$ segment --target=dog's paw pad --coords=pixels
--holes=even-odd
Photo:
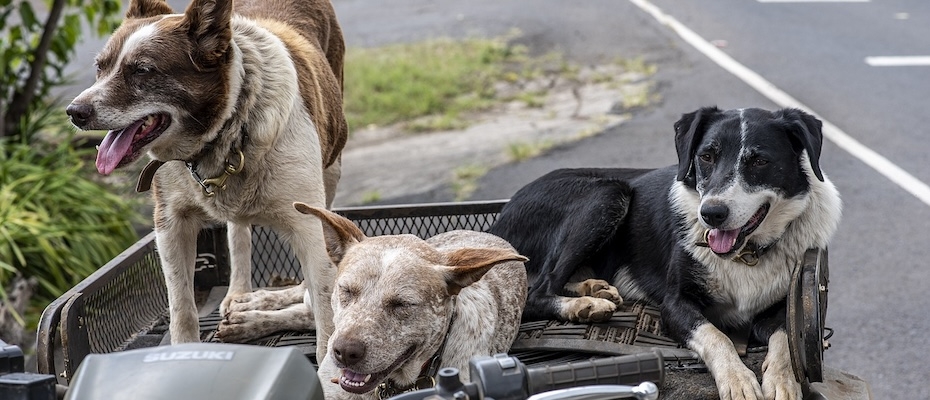
[[[580,296],[589,296],[609,300],[617,305],[621,305],[623,301],[617,288],[611,285],[606,281],[598,279],[589,279],[584,281],[573,284],[567,285],[568,289],[575,292]]]
[[[609,320],[618,306],[609,300],[591,297],[583,297],[569,299],[567,306],[562,315],[567,319],[574,322],[599,322]]]
[[[593,297],[604,299],[608,300],[619,306],[623,304],[623,299],[619,294],[617,288],[611,286],[607,286],[609,287],[596,291],[593,295]]]

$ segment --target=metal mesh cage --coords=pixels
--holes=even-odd
[[[481,202],[389,207],[361,207],[336,209],[335,211],[356,223],[365,235],[369,237],[404,233],[412,234],[424,239],[449,231],[459,229],[485,231],[490,227],[505,202]],[[300,265],[289,246],[269,227],[254,227],[252,234],[252,251],[253,287],[275,286],[276,278],[302,279]]]
[[[88,335],[89,349],[91,353],[107,352],[122,348],[136,335],[152,327],[158,319],[167,315],[168,302],[164,279],[156,252],[149,252],[124,272],[98,290],[84,297],[83,318]]]
[[[87,354],[111,352],[158,345],[167,341],[167,299],[163,276],[154,243],[154,234],[150,234],[50,305],[43,314],[40,324],[38,352],[40,372],[59,374],[67,381]],[[586,353],[627,354],[637,350],[632,346],[662,347],[672,352],[676,344],[662,335],[658,323],[658,310],[647,305],[637,303],[623,306],[609,323],[589,325],[569,324],[549,321],[525,323],[513,350],[528,362],[580,358]],[[407,233],[426,239],[440,233],[458,229],[485,231],[492,225],[505,201],[378,207],[345,208],[334,210],[356,223],[367,236]],[[219,304],[215,299],[222,297],[229,278],[229,256],[224,227],[212,227],[202,231],[199,238],[195,282],[198,304]],[[294,278],[295,283],[301,279],[300,265],[287,245],[270,228],[254,227],[252,234],[253,287],[277,286],[277,278]],[[282,332],[251,343],[266,346],[296,346],[310,356],[316,351],[315,333]],[[200,319],[201,339],[212,342],[220,319],[216,306]]]

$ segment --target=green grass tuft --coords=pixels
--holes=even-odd
[[[509,45],[503,40],[473,39],[458,41],[440,39],[419,43],[394,45],[376,48],[352,48],[347,51],[345,67],[345,110],[350,129],[357,129],[372,125],[385,125],[432,115],[439,115],[437,127],[459,126],[455,121],[460,113],[487,108],[494,103],[494,83],[503,79],[503,65],[516,59],[520,54],[519,48]],[[426,123],[426,130],[434,130]]]

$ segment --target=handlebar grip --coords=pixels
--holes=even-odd
[[[660,352],[646,352],[636,354],[597,359],[588,361],[575,362],[559,365],[527,368],[527,390],[530,395],[547,391],[586,385],[635,385],[645,381],[651,381],[660,386],[664,380],[664,363]]]

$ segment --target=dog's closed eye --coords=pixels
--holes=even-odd
[[[396,317],[400,319],[406,318],[413,314],[413,311],[419,303],[407,299],[396,297],[392,297],[385,300],[385,309],[391,312]]]
[[[416,305],[416,303],[412,301],[407,300],[400,298],[392,298],[387,301],[387,307],[392,309],[399,308],[408,307],[412,307]]]
[[[340,304],[348,304],[352,302],[357,298],[360,290],[354,287],[342,286],[340,285],[338,288],[338,296]]]

